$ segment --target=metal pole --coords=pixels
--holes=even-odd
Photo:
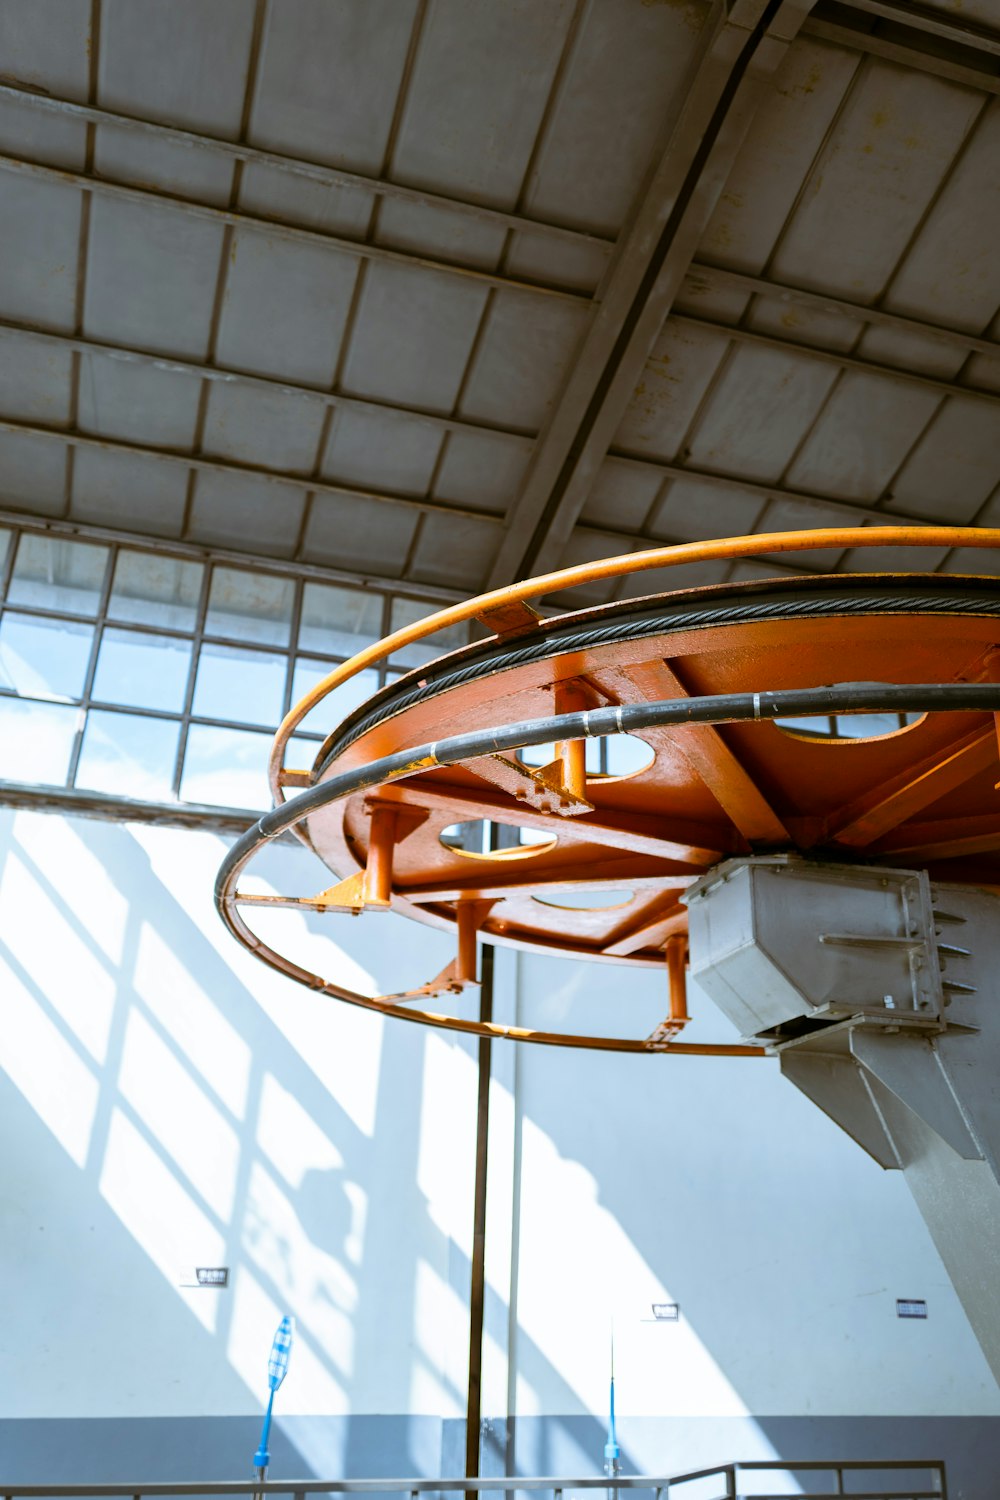
[[[466,1445],[466,1477],[478,1478],[480,1474],[480,1448],[482,1356],[484,1314],[489,1105],[492,1043],[490,1037],[481,1037],[478,1049],[478,1093],[474,1222],[470,1301],[469,1376],[468,1385]],[[493,1014],[494,947],[483,944],[481,960],[480,1023],[491,1023]],[[479,1491],[469,1491],[470,1497],[474,1500]]]

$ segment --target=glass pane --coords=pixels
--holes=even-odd
[[[800,717],[786,717],[776,718],[773,722],[777,727],[798,733],[822,737],[829,737],[833,734],[832,723],[829,717],[817,716]]]
[[[372,696],[378,690],[378,671],[369,667],[335,689],[302,720],[299,730],[305,733],[317,733],[325,737],[355,708]],[[293,679],[292,702],[296,703],[318,682],[331,671],[330,664],[313,659],[300,657],[296,661]]]
[[[287,659],[284,655],[204,643],[200,652],[193,707],[196,716],[239,721],[246,723],[277,726],[282,714]]]
[[[170,711],[182,709],[187,685],[192,645],[185,640],[108,627],[103,632],[92,696],[95,700]]]
[[[0,686],[24,696],[55,698],[78,698],[83,690],[94,631],[93,626],[73,622],[6,612],[0,622]]]
[[[347,658],[380,639],[383,633],[382,622],[383,596],[315,583],[307,583],[304,587],[298,643],[300,648]]]
[[[88,716],[75,783],[77,787],[148,801],[172,801],[172,784],[180,724],[169,721],[91,709]]]
[[[633,736],[622,734],[609,736],[605,741],[607,773],[612,776],[625,776],[632,775],[648,767],[655,758],[653,750],[643,741]]]
[[[253,810],[270,805],[271,799],[266,772],[272,736],[264,733],[199,725],[192,725],[189,731],[181,787],[181,798],[186,801],[215,806]]]
[[[887,735],[897,731],[901,728],[898,714],[857,714],[853,715],[838,716],[835,721],[837,737],[859,739]]]
[[[117,558],[108,612],[112,618],[188,631],[194,629],[204,569],[200,563],[123,549]]]
[[[10,547],[12,534],[8,528],[0,528],[0,571],[1,573],[5,565]]]
[[[7,601],[92,616],[97,613],[109,551],[108,547],[31,534],[21,534]]]
[[[287,645],[289,641],[291,616],[295,583],[290,579],[217,566],[213,571],[205,629],[208,634],[223,635],[267,645]]]
[[[284,759],[285,768],[293,770],[311,770],[323,743],[322,739],[296,735],[291,738],[286,747]],[[290,790],[287,795],[295,795]]]
[[[70,706],[34,703],[15,699],[0,699],[0,777],[7,780],[36,784],[65,785],[80,709]]]
[[[422,641],[395,653],[391,659],[395,665],[410,668],[421,665],[437,657],[468,643],[469,637],[469,627],[466,622],[436,632]],[[422,619],[436,612],[438,606],[428,602],[395,597],[392,602],[391,626],[392,632]]]

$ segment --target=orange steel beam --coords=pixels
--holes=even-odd
[[[880,840],[868,852],[879,855],[890,855],[894,858],[911,858],[929,862],[1000,850],[1000,813],[992,815],[963,817],[912,823]]]
[[[669,1021],[676,1030],[680,1030],[688,1021],[686,980],[687,938],[685,933],[674,933],[667,939],[665,948],[669,980]]]
[[[971,731],[927,760],[909,769],[825,820],[825,839],[851,848],[864,849],[952,790],[994,764],[997,751],[995,733],[992,727]]]
[[[670,1043],[689,1021],[686,984],[687,939],[684,933],[675,933],[668,938],[666,944],[666,958],[669,988],[669,1011],[667,1019],[655,1028],[648,1039],[649,1044]]]
[[[676,934],[684,934],[687,929],[687,909],[675,901],[666,911],[655,917],[648,916],[603,947],[601,951],[608,957],[625,957],[646,947],[655,946],[664,941],[669,943]]]
[[[589,813],[570,820],[522,808],[517,802],[484,790],[475,791],[425,779],[408,782],[398,782],[379,788],[380,799],[404,806],[450,812],[456,822],[488,817],[498,822],[553,832],[563,841],[603,845],[636,854],[658,857],[696,868],[709,868],[724,857],[725,852],[705,843],[709,830],[689,824],[671,825],[691,842],[666,838],[656,830],[662,820],[637,814],[603,813],[599,819]]]
[[[526,872],[515,873],[513,867],[508,878],[505,867],[485,868],[482,877],[459,881],[420,882],[413,885],[399,883],[397,895],[417,904],[454,902],[469,898],[497,900],[540,893],[549,898],[562,894],[571,895],[598,890],[644,891],[661,892],[667,878],[672,889],[684,889],[700,877],[700,873],[665,873],[662,865],[657,874],[603,874],[606,869],[619,870],[623,862],[616,860],[609,866],[599,862],[588,862],[586,878],[572,879],[560,868],[532,876]],[[259,897],[252,900],[271,902],[284,898]]]
[[[670,739],[748,842],[752,844],[786,844],[789,840],[789,832],[764,795],[713,726],[687,726],[670,732]],[[656,661],[624,668],[616,676],[622,684],[622,700],[632,702],[687,697],[691,695],[668,661]],[[626,683],[632,683],[638,691],[629,692]]]
[[[289,711],[277,732],[269,763],[269,776],[276,801],[281,801],[284,746],[301,721],[328,693],[358,673],[408,645],[449,626],[470,621],[491,610],[614,577],[691,563],[831,548],[916,547],[1000,547],[1000,529],[931,526],[874,526],[862,528],[824,528],[819,530],[770,533],[673,545],[579,565],[488,592],[462,604],[450,606],[395,632],[361,652],[326,676]]]

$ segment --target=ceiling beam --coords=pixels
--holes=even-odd
[[[887,0],[845,0],[851,8],[917,31],[921,31],[957,44],[1000,56],[1000,34],[953,15],[944,17],[940,12],[927,9],[912,0],[904,0],[900,3],[891,3]]]
[[[805,341],[681,313],[671,313],[667,322],[725,335],[731,342],[757,345],[799,355],[851,372],[883,376],[903,384],[944,397],[959,396],[1000,406],[1000,393],[918,373],[904,367],[862,358]],[[994,353],[1000,353],[1000,348],[994,347]]]
[[[810,0],[778,0],[769,6],[739,0],[715,12],[676,125],[629,225],[601,291],[601,299],[533,458],[513,511],[509,536],[499,551],[487,587],[495,587],[553,566],[570,534],[651,349],[678,290],[770,80],[809,9]]]
[[[741,291],[787,303],[805,306],[824,314],[842,315],[874,326],[885,327],[903,334],[927,338],[954,348],[964,354],[980,354],[990,357],[1000,356],[1000,342],[963,331],[896,314],[874,306],[856,303],[840,298],[764,278],[700,262],[693,262],[684,279],[691,287]],[[892,368],[876,364],[875,369]]]
[[[870,32],[816,18],[810,17],[802,29],[802,34],[858,50],[873,56],[969,87],[993,94],[1000,94],[1000,74],[986,72],[981,68],[960,63],[923,49],[889,40]]]
[[[496,225],[499,229],[529,233],[583,247],[590,246],[609,252],[615,242],[603,236],[395,182],[234,141],[199,133],[57,96],[39,93],[27,87],[0,82],[0,99],[50,113],[145,136],[149,138],[249,164],[263,166],[331,186],[365,190],[379,197],[441,209]]]
[[[162,190],[122,183],[88,172],[78,172],[0,154],[0,170],[18,176],[71,186],[80,190],[145,205],[168,206],[182,215],[237,229],[254,230],[288,242],[320,245],[342,252],[361,261],[375,261],[414,266],[497,289],[513,290],[582,304],[590,303],[590,294],[550,284],[495,273],[456,262],[337,235],[259,215],[248,214]]]
[[[301,472],[276,470],[258,465],[210,458],[178,450],[166,449],[106,438],[81,432],[76,429],[59,429],[0,417],[0,431],[58,441],[76,448],[86,448],[146,458],[179,465],[190,470],[231,474],[277,484],[292,485],[311,494],[326,494],[359,498],[416,511],[479,520],[495,525],[503,525],[504,516],[492,512],[445,502],[399,495],[317,479]]]
[[[449,589],[440,586],[407,582],[398,576],[364,573],[296,560],[281,560],[270,556],[129,531],[81,521],[47,517],[3,507],[3,499],[0,495],[0,524],[63,539],[138,548],[156,552],[157,556],[178,558],[203,563],[231,563],[246,568],[330,584],[345,585],[364,591],[390,592],[426,602],[430,614],[432,606],[445,603],[462,602],[468,597],[467,590]]]
[[[455,432],[508,437],[530,445],[534,434],[520,429],[502,427],[459,417],[447,416],[393,402],[344,394],[338,390],[271,376],[256,374],[223,365],[166,355],[135,346],[111,343],[103,340],[53,333],[33,325],[0,318],[0,334],[9,333],[34,341],[45,347],[87,355],[98,355],[169,373],[183,374],[221,384],[259,390],[267,395],[284,394],[311,400],[325,406],[401,415],[443,432]]]

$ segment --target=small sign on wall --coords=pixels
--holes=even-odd
[[[654,1320],[659,1321],[679,1321],[679,1305],[674,1303],[652,1303],[652,1309]]]
[[[181,1271],[179,1278],[179,1285],[183,1287],[209,1287],[219,1289],[225,1289],[228,1285],[229,1267],[213,1267],[185,1266]]]
[[[927,1319],[927,1305],[925,1300],[915,1299],[897,1299],[896,1304],[897,1318]]]

